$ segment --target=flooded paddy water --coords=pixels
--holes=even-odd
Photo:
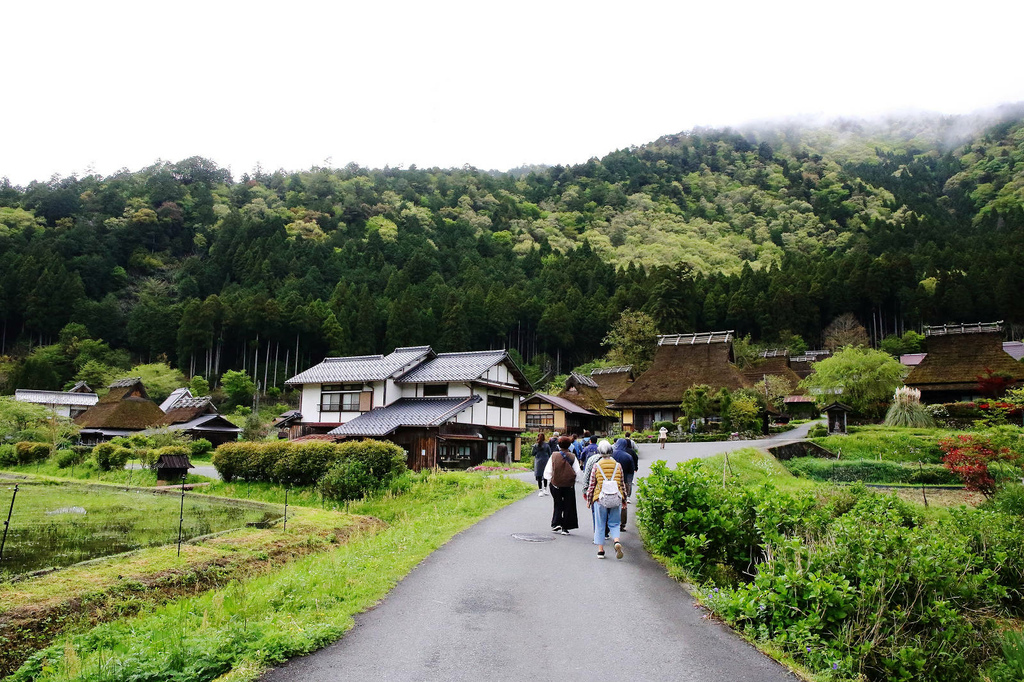
[[[0,567],[0,574],[15,575],[52,567],[64,567],[83,561],[137,549],[175,543],[178,537],[179,517],[182,501],[180,495],[133,489],[129,491],[110,487],[18,481],[18,489]],[[266,522],[280,517],[284,511],[280,506],[238,501],[229,501],[186,493],[182,526],[182,541],[208,534]],[[14,494],[15,481],[2,481],[0,485],[0,515],[5,520]]]

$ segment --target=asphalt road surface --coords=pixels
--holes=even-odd
[[[314,654],[292,660],[262,677],[265,682],[314,682],[332,680],[378,680],[391,682],[512,680],[530,682],[608,679],[686,682],[780,682],[798,679],[695,606],[693,598],[644,552],[631,521],[622,536],[625,558],[598,560],[592,537],[592,524],[581,499],[578,504],[581,526],[568,537],[550,533],[551,499],[533,494],[464,531],[419,564],[376,608],[356,617],[355,627],[338,642]],[[765,447],[765,441],[723,443],[652,445],[641,446],[641,476],[657,458],[673,463],[752,445]],[[807,427],[775,439],[778,443],[800,437]]]

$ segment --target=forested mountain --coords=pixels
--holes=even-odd
[[[527,167],[506,175],[463,169],[316,168],[303,172],[255,172],[236,179],[210,161],[198,157],[105,176],[57,177],[22,188],[0,183],[0,355],[7,355],[7,375],[55,389],[82,369],[78,360],[56,376],[31,378],[15,370],[32,347],[54,342],[69,321],[142,360],[164,356],[187,373],[205,374],[245,366],[298,352],[304,365],[328,353],[363,354],[423,343],[442,350],[509,346],[532,361],[541,353],[561,359],[563,368],[597,357],[610,324],[628,307],[651,313],[664,333],[729,328],[765,341],[787,340],[794,333],[816,346],[823,326],[840,313],[853,312],[876,338],[924,323],[1002,319],[1024,325],[1024,125],[1019,108],[983,122],[954,118],[917,119],[878,125],[847,121],[816,127],[791,125],[745,130],[694,130],[573,166]],[[91,360],[121,363],[124,352]]]

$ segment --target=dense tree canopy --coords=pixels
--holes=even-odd
[[[55,177],[19,188],[0,181],[0,354],[20,359],[4,371],[7,393],[16,385],[58,388],[77,374],[102,381],[106,368],[165,359],[188,375],[218,376],[228,369],[245,370],[263,386],[278,386],[296,369],[330,354],[371,354],[407,344],[430,344],[440,350],[514,347],[528,363],[550,356],[569,366],[603,355],[602,341],[623,310],[643,311],[665,333],[730,328],[764,342],[821,344],[821,329],[843,313],[852,313],[874,343],[926,323],[1002,319],[1024,325],[1024,147],[1024,122],[1012,117],[962,139],[951,139],[956,120],[924,120],[878,129],[848,123],[820,129],[783,128],[767,131],[695,130],[568,167],[532,168],[505,174],[466,169],[315,168],[304,172],[257,172],[237,178],[201,157],[107,176]],[[96,348],[34,358],[31,349],[53,343],[71,321]]]

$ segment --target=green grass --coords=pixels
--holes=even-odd
[[[103,471],[98,468],[94,461],[90,460],[74,467],[60,468],[52,458],[44,462],[4,468],[5,472],[34,475],[45,477],[93,482],[120,484],[143,487],[155,486],[157,482],[156,473],[148,469],[138,468],[133,470],[119,469]],[[212,479],[194,474],[189,474],[186,483],[210,482]],[[134,465],[138,467],[137,460]]]
[[[942,456],[938,446],[939,439],[955,435],[963,432],[937,428],[902,428],[871,425],[850,428],[847,436],[830,436],[812,439],[813,442],[834,452],[841,452],[843,458],[856,459],[873,459],[882,461],[940,463]]]
[[[807,479],[796,477],[785,468],[776,458],[769,454],[754,448],[744,448],[728,454],[728,465],[726,465],[726,455],[722,454],[700,460],[698,465],[721,476],[724,468],[726,481],[743,485],[759,486],[770,483],[778,489],[784,491],[805,491],[815,487],[815,483]]]
[[[0,508],[12,513],[3,559],[3,573],[19,574],[51,567],[62,567],[90,559],[177,541],[182,500],[179,496],[55,482],[21,483],[15,498],[12,483],[0,487]],[[184,515],[181,527],[183,540],[243,526],[251,522],[265,522],[280,516],[282,511],[276,506],[235,503],[186,495],[183,504]]]
[[[352,616],[374,605],[414,566],[460,531],[532,490],[527,484],[507,478],[483,478],[466,474],[446,473],[412,475],[407,491],[351,504],[351,511],[381,518],[391,524],[386,530],[363,536],[328,552],[297,560],[278,571],[189,598],[180,599],[136,617],[101,625],[87,633],[63,639],[31,658],[10,680],[75,680],[174,679],[182,682],[214,679],[231,671],[230,680],[254,679],[266,667],[333,642],[352,626]]]

